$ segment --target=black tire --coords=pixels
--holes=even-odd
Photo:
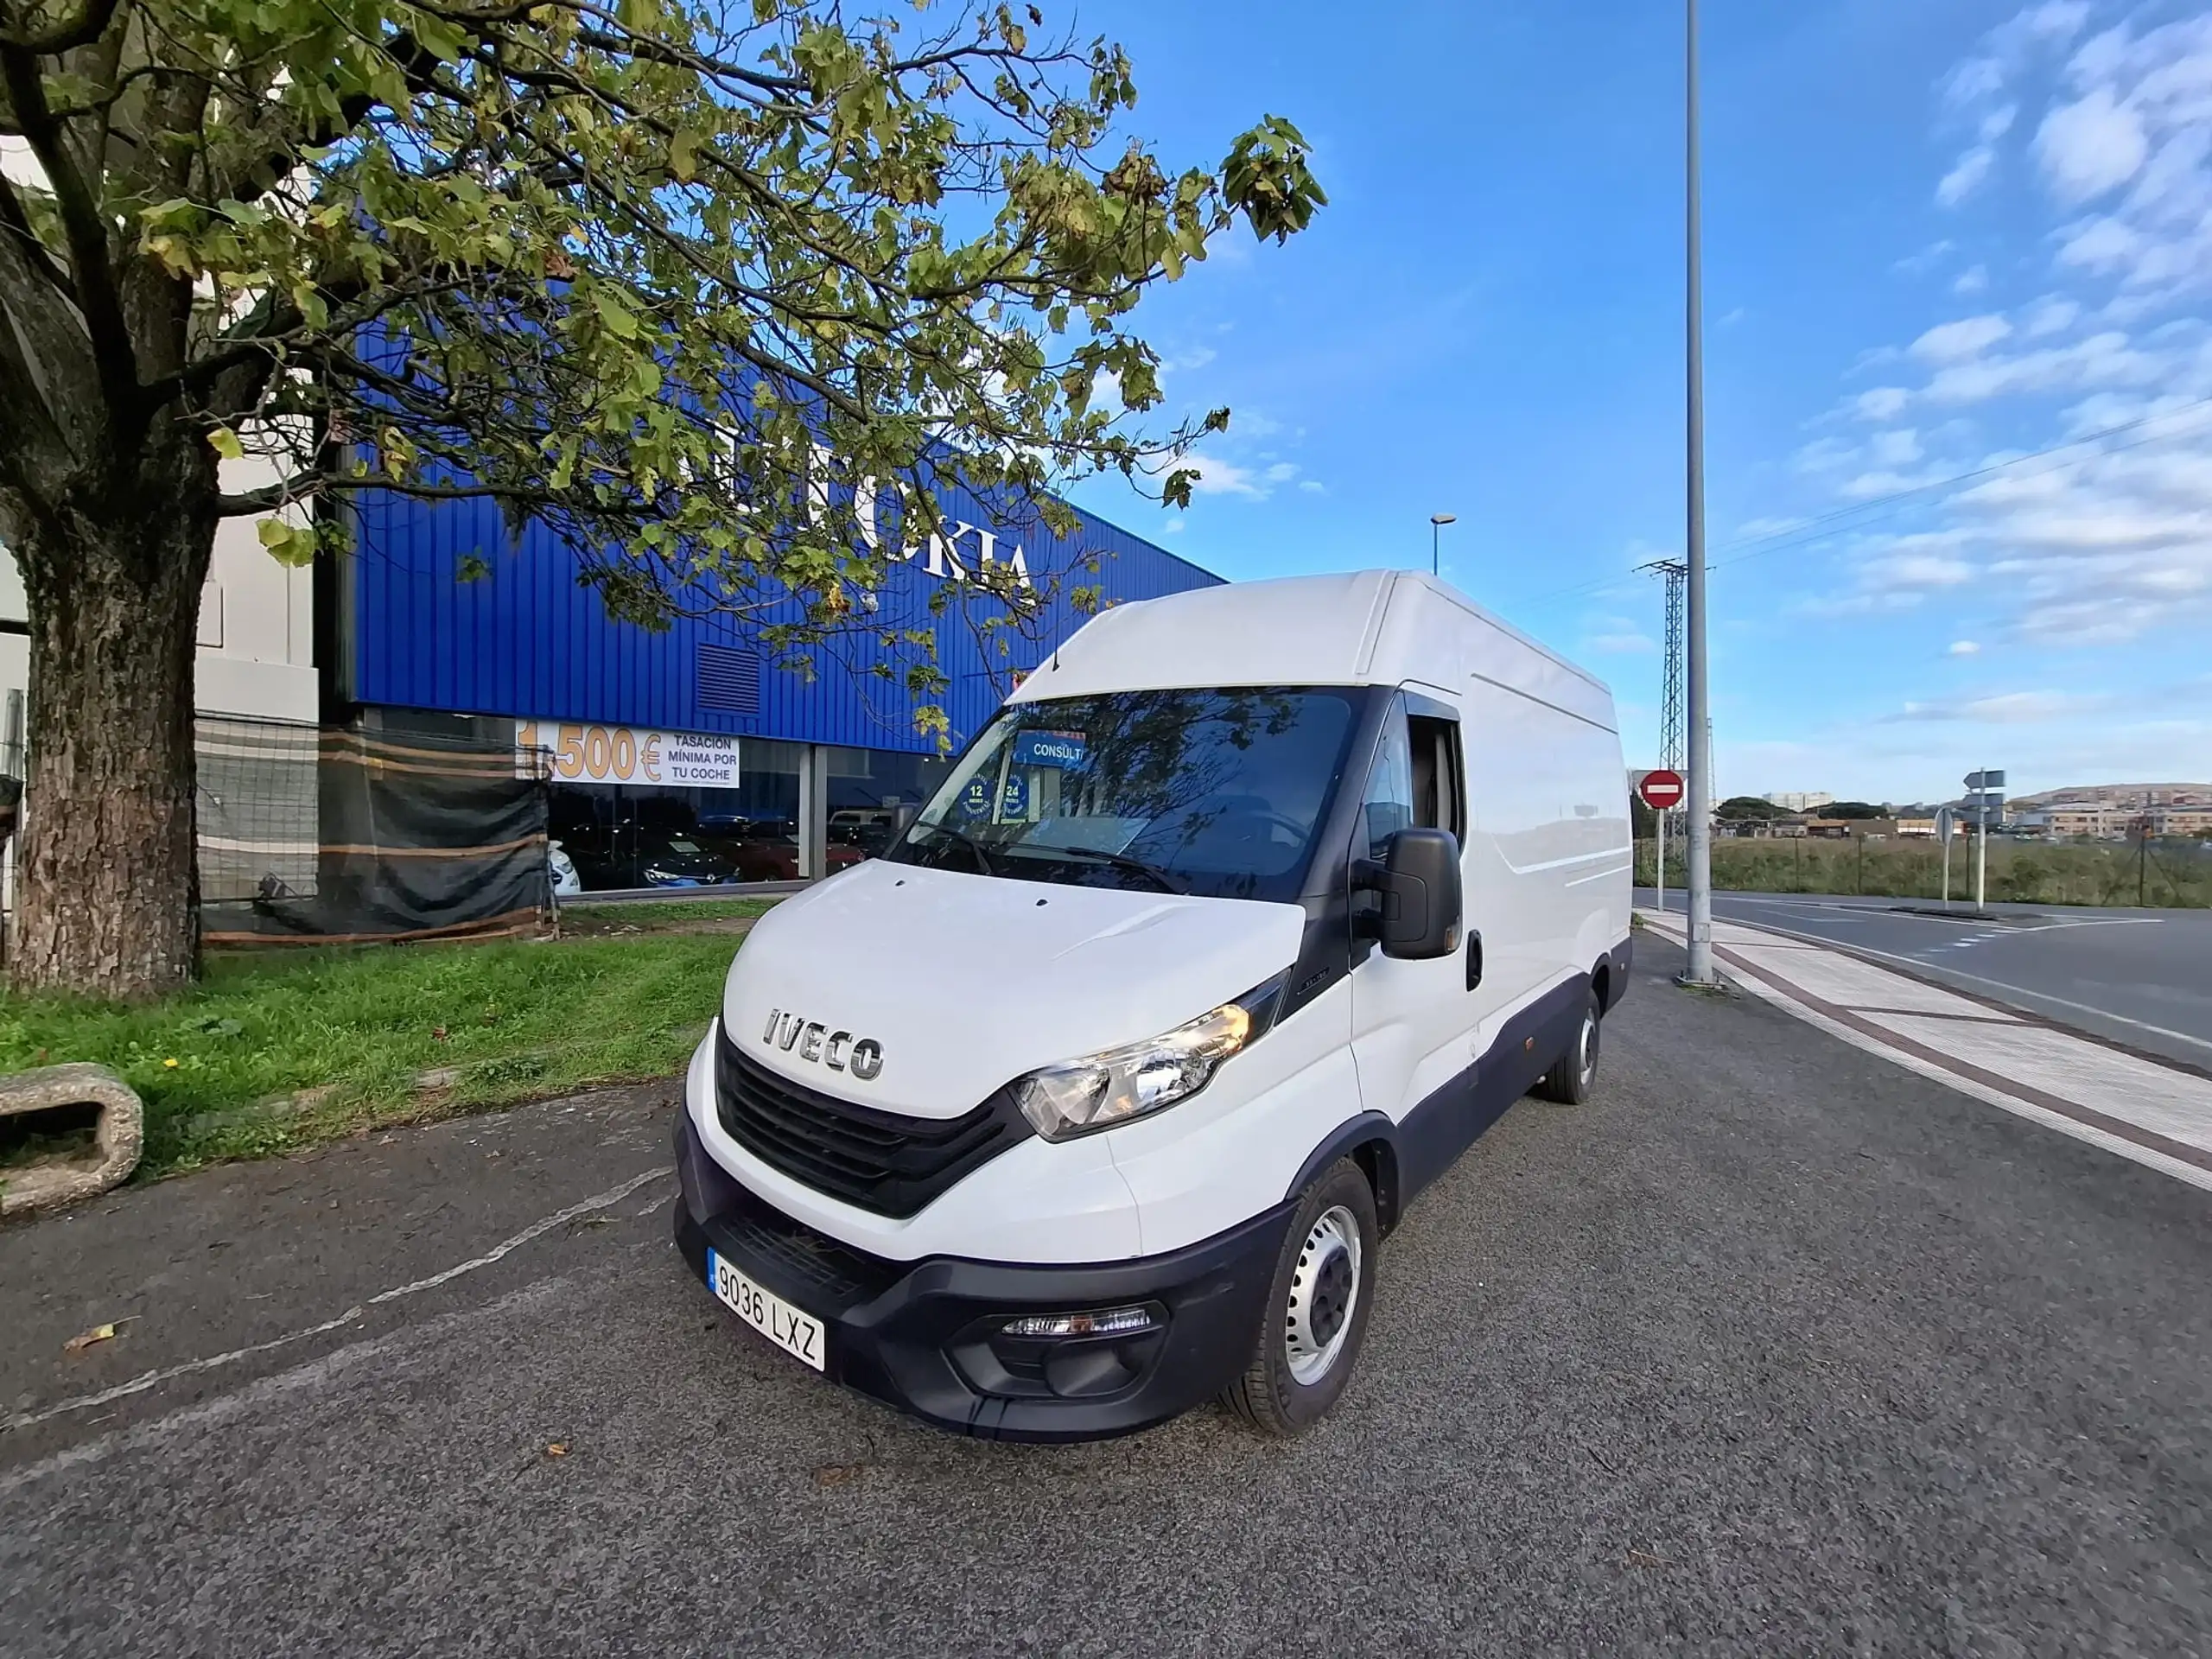
[[[1586,998],[1584,1011],[1568,1049],[1563,1053],[1532,1090],[1541,1098],[1565,1104],[1581,1104],[1587,1101],[1592,1090],[1599,1057],[1602,1008],[1594,990]]]
[[[1248,1368],[1223,1394],[1223,1402],[1252,1430],[1272,1438],[1292,1438],[1313,1426],[1334,1406],[1354,1370],[1372,1305],[1379,1233],[1373,1192],[1363,1172],[1349,1158],[1338,1161],[1307,1188],[1295,1209],[1283,1243]],[[1357,1249],[1345,1249],[1346,1223]]]

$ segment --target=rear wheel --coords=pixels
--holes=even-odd
[[[1379,1233],[1372,1191],[1360,1167],[1348,1158],[1332,1166],[1302,1197],[1287,1229],[1248,1369],[1223,1395],[1224,1402],[1251,1428],[1270,1437],[1287,1438],[1302,1433],[1329,1411],[1346,1386],[1364,1335],[1371,1303]]]
[[[1572,1044],[1533,1090],[1541,1098],[1562,1103],[1579,1104],[1586,1102],[1592,1090],[1599,1053],[1601,1010],[1595,991],[1589,994]]]

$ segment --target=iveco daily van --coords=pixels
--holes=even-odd
[[[1263,1433],[1295,1433],[1330,1408],[1352,1371],[1374,1301],[1377,1249],[1417,1195],[1526,1090],[1576,1103],[1592,1087],[1601,1020],[1629,983],[1631,842],[1624,760],[1607,689],[1424,575],[1377,572],[1216,587],[1104,611],[1026,679],[887,852],[788,899],[759,922],[728,972],[718,1017],[691,1061],[677,1130],[680,1249],[716,1296],[793,1360],[944,1427],[984,1437],[1053,1441],[1134,1431],[1217,1395]]]

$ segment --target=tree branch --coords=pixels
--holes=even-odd
[[[59,210],[70,256],[70,287],[87,334],[111,421],[118,418],[126,429],[136,425],[140,411],[136,360],[109,255],[106,233],[98,202],[62,141],[62,134],[48,107],[36,59],[19,48],[0,45],[0,72],[24,136],[44,171]]]
[[[90,44],[99,38],[105,31],[117,10],[118,0],[89,0],[82,11],[42,35],[23,35],[10,31],[0,31],[0,46],[35,55],[54,55]]]

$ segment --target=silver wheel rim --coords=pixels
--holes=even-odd
[[[1285,1355],[1292,1376],[1300,1385],[1313,1386],[1331,1370],[1347,1343],[1360,1293],[1361,1243],[1357,1224],[1346,1206],[1332,1206],[1315,1221],[1302,1243],[1294,1274],[1286,1315]]]
[[[1598,1059],[1599,1026],[1594,1015],[1586,1013],[1580,1036],[1578,1048],[1579,1077],[1586,1088],[1592,1080]]]

